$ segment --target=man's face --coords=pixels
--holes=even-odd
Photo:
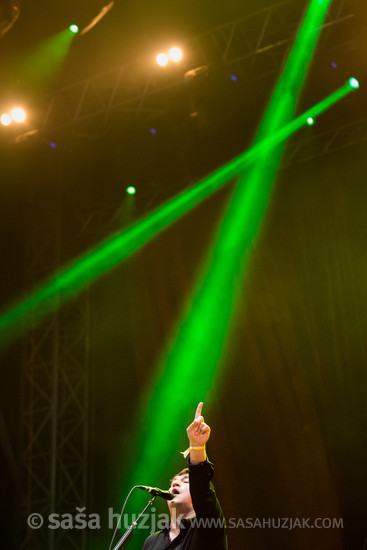
[[[192,507],[192,501],[190,493],[189,484],[189,473],[181,475],[176,476],[171,480],[170,492],[173,493],[174,497],[169,503],[170,507],[172,506],[176,507],[179,506]]]

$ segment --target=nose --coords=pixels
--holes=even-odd
[[[172,481],[171,487],[172,489],[175,488],[180,488],[181,482],[180,484],[180,480],[176,480],[176,479]]]

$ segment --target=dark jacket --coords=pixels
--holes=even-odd
[[[168,549],[183,550],[228,550],[227,542],[225,520],[213,486],[211,482],[214,471],[213,466],[208,460],[197,465],[191,465],[189,462],[189,474],[190,492],[196,517],[182,520],[180,533],[171,543],[169,539],[169,526],[162,530],[149,536],[145,542],[142,550],[164,550]]]

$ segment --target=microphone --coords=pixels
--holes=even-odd
[[[142,485],[138,485],[137,488],[141,489],[148,492],[152,495],[154,496],[158,496],[168,501],[173,499],[174,495],[170,492],[166,490],[162,490],[156,487],[151,487]]]

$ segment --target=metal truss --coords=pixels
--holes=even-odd
[[[42,133],[49,133],[72,127],[82,127],[86,134],[100,131],[115,111],[123,112],[127,117],[143,115],[150,117],[158,117],[167,112],[170,105],[174,104],[180,91],[184,86],[184,72],[204,66],[211,68],[220,67],[238,71],[245,80],[252,81],[280,70],[284,57],[291,41],[297,33],[305,3],[293,0],[285,0],[281,2],[196,37],[184,45],[187,64],[185,70],[178,67],[166,71],[142,61],[128,64],[102,72],[92,77],[66,87],[60,90],[39,105],[39,112],[43,113],[37,129]],[[338,27],[342,24],[350,26],[350,31],[343,34],[348,37],[354,37],[354,16],[349,4],[350,0],[335,0],[326,19],[320,41],[324,47],[329,45],[333,29]]]
[[[41,514],[44,519],[44,527],[39,529],[28,527],[19,546],[27,550],[38,550],[43,547],[51,550],[86,549],[86,529],[47,529],[49,514],[70,514],[74,519],[78,512],[77,508],[86,510],[87,502],[89,391],[89,300],[87,291],[73,302],[60,308],[55,304],[55,314],[29,333],[27,347],[27,359],[24,365],[25,401],[24,422],[24,451],[23,456],[24,478],[24,525],[31,514]],[[32,271],[38,277],[50,268],[45,258],[54,247],[54,234],[49,231],[43,235],[43,246],[34,242]]]
[[[285,160],[282,166],[288,166],[299,163],[303,163],[353,146],[367,140],[367,115],[363,117],[335,127],[313,131],[309,128],[305,128],[302,133],[288,143]]]
[[[290,42],[297,34],[304,11],[309,3],[286,0],[268,7],[228,24],[222,26],[200,36],[195,39],[195,49],[202,52],[201,60],[207,64],[214,64],[220,61],[225,65],[238,67],[243,77],[249,81],[253,81],[277,70],[284,61],[284,54],[287,50]],[[324,46],[328,45],[331,30],[334,25],[342,23],[352,24],[354,16],[346,0],[342,0],[333,4],[327,15],[323,26],[322,41]]]

